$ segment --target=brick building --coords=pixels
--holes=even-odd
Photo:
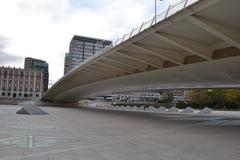
[[[38,70],[23,69],[17,68],[4,67],[0,67],[0,98],[29,98],[42,97],[42,96],[44,92],[44,82],[43,84],[44,75],[42,71]]]

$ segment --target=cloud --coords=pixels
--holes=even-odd
[[[8,65],[10,63],[14,63],[19,62],[23,60],[23,57],[11,54],[4,52],[1,50],[0,51],[0,65]]]
[[[68,10],[69,6],[68,8],[69,3],[68,0],[19,0],[17,4],[17,9],[20,15],[21,14],[27,16],[34,15],[32,16],[41,15],[46,15],[46,18],[48,18],[55,22],[61,21],[65,19],[68,15],[69,11]]]
[[[22,57],[18,55],[14,55],[6,52],[4,49],[8,47],[9,43],[9,40],[8,39],[1,36],[0,37],[0,65],[8,65],[10,63],[17,63],[21,61],[22,61],[23,58]]]

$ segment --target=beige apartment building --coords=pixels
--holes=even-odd
[[[43,72],[39,70],[26,69],[16,68],[4,67],[0,67],[0,98],[34,98],[38,97],[41,98],[44,92],[43,88],[44,88],[43,78],[44,78]]]

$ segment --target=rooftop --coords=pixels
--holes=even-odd
[[[101,41],[105,43],[103,44],[109,45],[113,42],[109,40],[100,39],[98,38],[88,37],[84,36],[74,35],[72,39],[73,40],[90,41],[88,42],[98,43],[96,42]]]

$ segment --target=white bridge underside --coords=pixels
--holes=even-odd
[[[186,0],[171,8],[168,12],[158,16],[158,21],[154,25],[154,19],[144,24],[140,27],[127,34],[118,42],[112,47],[105,50],[105,51],[94,56],[69,73],[64,76],[50,88],[48,92],[44,95],[43,100],[47,100],[65,102],[75,102],[81,99],[86,98],[119,92],[152,89],[203,88],[240,88],[240,0],[200,0],[192,5],[192,3],[197,0]],[[187,7],[179,11],[174,10],[184,5]],[[163,15],[169,15],[164,20]]]
[[[240,57],[231,58],[219,60],[212,62],[207,62],[165,69],[166,70],[159,70],[138,74],[127,76],[125,77],[115,78],[75,88],[63,93],[56,97],[56,99],[63,99],[70,102],[75,101],[79,99],[79,97],[85,98],[93,96],[103,95],[113,93],[115,92],[143,90],[155,88],[166,89],[170,89],[177,88],[175,89],[188,88],[236,88],[236,87],[240,88],[240,76],[239,72],[240,64]]]

